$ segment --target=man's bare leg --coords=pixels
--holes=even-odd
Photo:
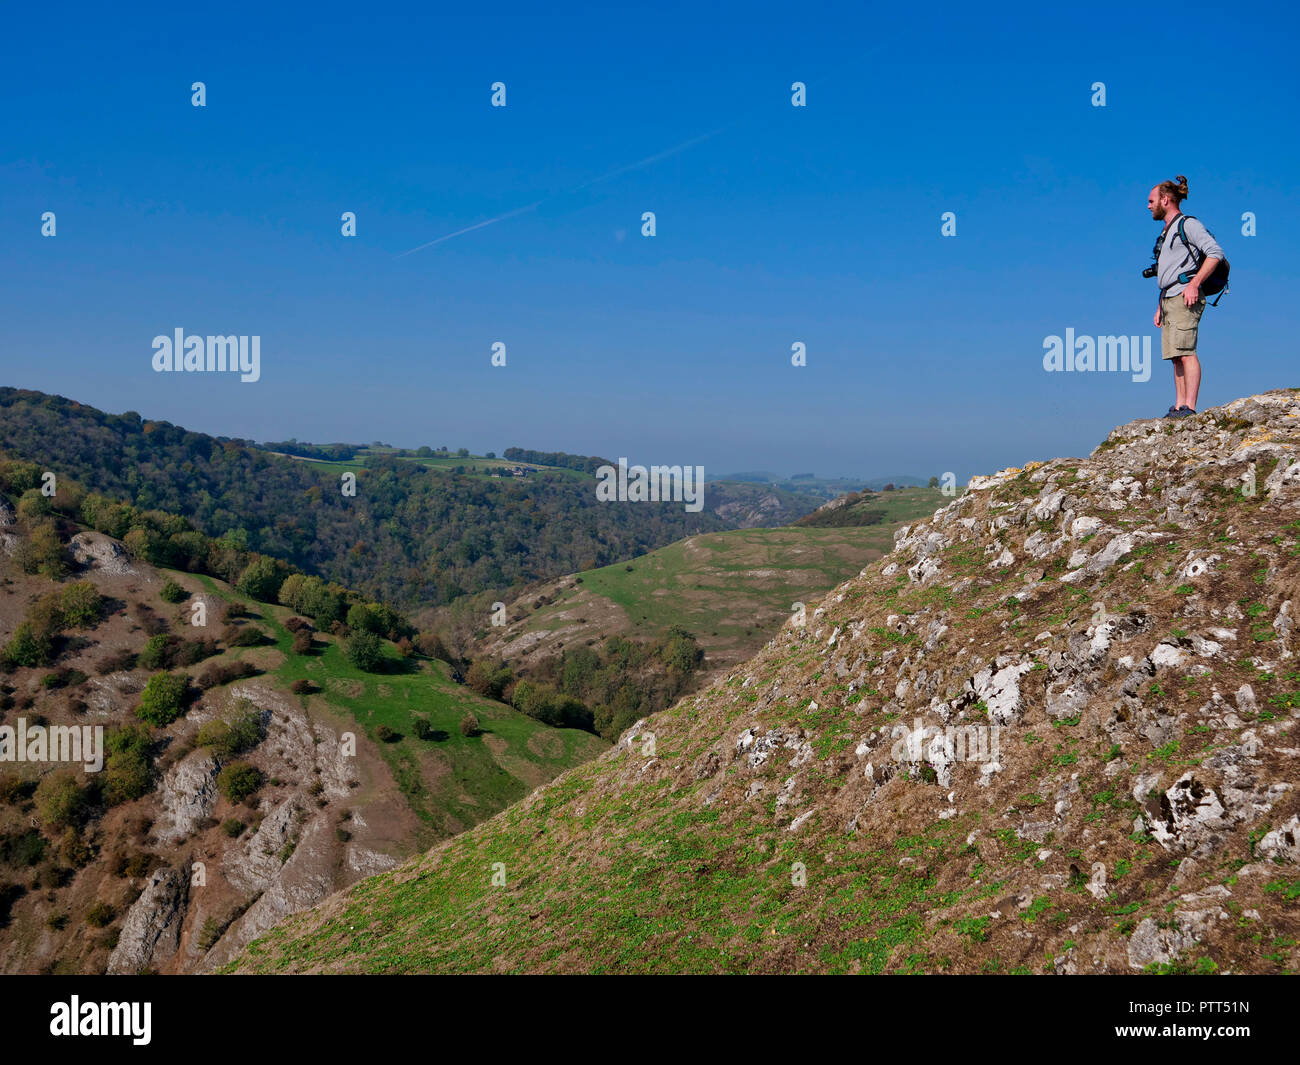
[[[1175,360],[1180,366],[1183,382],[1183,396],[1182,403],[1193,410],[1197,409],[1197,404],[1201,374],[1198,356],[1193,354]]]
[[[1171,360],[1173,367],[1175,378],[1176,395],[1175,408],[1179,409],[1188,405],[1187,400],[1186,378],[1184,368],[1184,357],[1176,357]]]

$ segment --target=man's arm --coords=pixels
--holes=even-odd
[[[1207,228],[1196,219],[1190,219],[1184,227],[1189,241],[1206,256],[1196,274],[1183,290],[1184,301],[1187,306],[1191,306],[1198,300],[1200,285],[1215,269],[1225,257],[1222,249]]]
[[[1207,257],[1196,274],[1188,283],[1182,291],[1185,305],[1190,307],[1195,304],[1200,297],[1199,288],[1204,279],[1210,275],[1217,266],[1221,260],[1215,257]]]

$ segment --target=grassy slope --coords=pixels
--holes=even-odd
[[[759,655],[712,687],[651,718],[656,750],[632,733],[599,760],[579,766],[485,824],[274,929],[239,960],[241,971],[920,972],[1053,972],[1061,963],[1127,973],[1129,937],[1140,921],[1164,930],[1189,912],[1210,914],[1205,943],[1184,963],[1198,971],[1292,971],[1296,968],[1300,881],[1293,868],[1261,864],[1253,852],[1259,838],[1297,811],[1287,790],[1266,819],[1245,820],[1212,855],[1187,868],[1139,826],[1142,773],[1159,772],[1161,786],[1224,755],[1241,758],[1247,728],[1272,738],[1252,765],[1261,785],[1286,779],[1300,702],[1300,669],[1265,670],[1249,652],[1275,653],[1280,600],[1300,583],[1300,526],[1255,497],[1220,489],[1247,467],[1244,458],[1227,470],[1208,466],[1194,475],[1211,517],[1181,528],[1167,524],[1104,576],[1080,587],[1061,581],[1070,547],[1049,563],[991,567],[983,538],[993,516],[1048,496],[1045,473],[1094,504],[1114,475],[1075,480],[1077,460],[1059,460],[966,500],[972,526],[942,551],[943,580],[927,587],[877,565],[827,598],[815,630],[782,632]],[[1253,683],[1259,711],[1223,715],[1207,702],[1206,674],[1167,675],[1142,687],[1143,716],[1180,722],[1177,740],[1153,739],[1100,698],[1072,718],[1046,713],[1047,665],[1040,659],[1022,681],[1026,709],[1003,747],[1001,771],[982,785],[975,767],[962,767],[949,792],[921,774],[878,775],[887,747],[864,756],[853,745],[898,720],[891,673],[872,667],[918,654],[921,637],[896,627],[943,616],[949,628],[925,667],[943,671],[942,695],[1004,647],[1014,659],[1087,641],[1099,597],[1141,623],[1125,650],[1139,660],[1165,641],[1244,612],[1235,649],[1211,660],[1217,690]],[[1148,470],[1148,499],[1099,511],[1127,528],[1154,524],[1165,514],[1160,484],[1174,492],[1188,474]],[[736,740],[746,726],[779,738],[767,761],[747,765]],[[1180,585],[1177,560],[1216,551],[1217,573]],[[1084,889],[1095,861],[1110,875],[1098,898]],[[1021,834],[1027,823],[1048,818],[1047,837]],[[862,759],[873,757],[878,773],[862,773]]]
[[[895,528],[930,514],[944,500],[936,490],[918,489],[890,494],[884,523],[859,527],[815,528],[800,526],[738,530],[694,536],[631,560],[592,570],[546,584],[522,596],[512,606],[512,614],[523,610],[525,617],[505,630],[506,641],[527,633],[562,633],[566,645],[616,634],[643,639],[654,638],[670,625],[679,624],[694,633],[715,667],[748,658],[789,616],[794,601],[811,602],[892,548]],[[501,640],[492,640],[492,650],[501,650]],[[538,597],[550,601],[534,610]]]
[[[818,511],[801,518],[795,523],[797,527],[828,527],[857,526],[868,527],[868,517],[875,521],[893,527],[926,517],[951,500],[939,490],[926,487],[912,487],[889,492],[871,493],[859,500],[830,511]]]
[[[242,604],[274,641],[284,660],[269,673],[286,691],[295,680],[309,680],[318,693],[299,697],[317,708],[331,707],[349,715],[371,735],[383,724],[402,736],[378,746],[405,798],[429,830],[419,842],[425,846],[493,815],[564,769],[601,753],[609,744],[587,732],[545,726],[503,704],[485,699],[449,679],[445,663],[416,658],[403,660],[394,647],[385,641],[386,671],[378,674],[358,670],[348,662],[335,638],[318,633],[316,639],[326,646],[308,657],[291,654],[292,634],[283,624],[293,611],[248,599],[214,578],[174,573],[181,583],[196,582],[209,594]],[[436,738],[422,742],[413,735],[413,718],[417,714],[428,718]],[[467,711],[478,717],[483,730],[480,736],[464,737],[458,727]],[[265,657],[265,648],[233,649],[230,657]]]
[[[462,466],[469,475],[491,476],[492,471],[506,471],[515,467],[519,467],[536,472],[543,472],[581,479],[588,475],[576,470],[474,456],[464,457],[430,457],[398,456],[398,461],[421,465],[434,470],[449,470]],[[384,452],[365,450],[352,460],[319,460],[290,455],[285,456],[321,472],[340,474],[344,472],[358,473],[366,468],[365,459],[371,455],[382,456]]]

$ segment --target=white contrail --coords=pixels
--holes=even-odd
[[[651,164],[687,149],[739,124],[739,119],[713,131],[696,137],[644,159],[613,170],[579,185],[564,194],[571,194],[598,183]],[[531,210],[558,197],[550,196],[531,204],[454,232],[398,254],[393,258],[399,258]],[[877,37],[875,46],[854,58],[854,69],[859,69],[865,60],[893,46],[893,40],[898,34],[892,34],[887,37]],[[828,84],[845,71],[842,66],[822,73],[818,80],[819,87]]]
[[[722,128],[696,137],[644,159],[608,172],[572,188],[565,194],[571,194],[598,183],[646,166],[685,150],[714,136],[727,127]],[[393,258],[399,258],[520,214],[530,211],[556,197],[552,196],[440,237],[398,254]]]
[[[399,258],[438,244],[456,237],[523,213],[535,208],[545,201],[538,201],[534,203],[464,228],[398,254],[393,258]]]
[[[668,157],[704,141],[714,136],[727,127],[723,127],[691,139],[685,142],[639,161],[614,170],[575,187],[569,192],[574,192],[620,175],[643,167]]]

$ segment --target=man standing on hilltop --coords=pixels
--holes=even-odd
[[[1145,276],[1157,276],[1161,292],[1153,323],[1162,330],[1162,358],[1173,362],[1177,400],[1165,417],[1181,418],[1195,414],[1201,376],[1197,351],[1198,327],[1205,303],[1200,287],[1226,257],[1210,231],[1194,216],[1181,216],[1180,204],[1188,195],[1187,178],[1179,174],[1174,181],[1164,181],[1150,190],[1147,206],[1154,220],[1163,220],[1165,225],[1154,251],[1155,262]]]

